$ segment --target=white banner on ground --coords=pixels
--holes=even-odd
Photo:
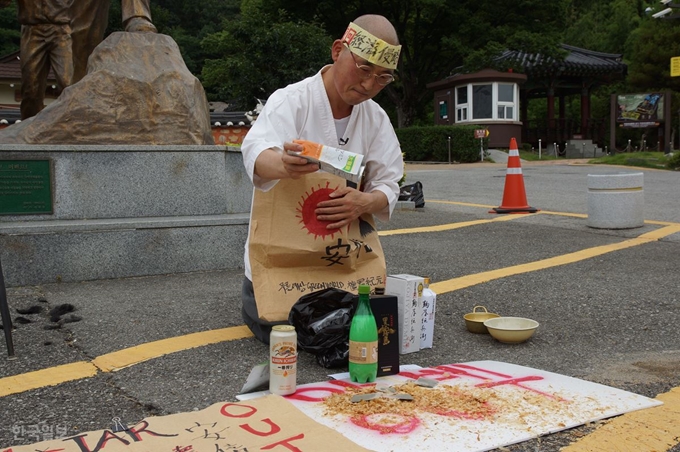
[[[381,451],[428,451],[455,450],[459,452],[489,450],[636,410],[661,405],[660,401],[618,389],[558,374],[506,363],[491,361],[480,361],[423,368],[401,366],[401,374],[378,378],[376,388],[399,386],[422,377],[439,381],[429,400],[400,401],[393,412],[371,413],[369,400],[359,414],[359,404],[348,404],[344,414],[329,414],[335,411],[323,399],[352,391],[357,385],[350,382],[346,374],[335,375],[341,379],[298,386],[296,393],[286,398],[314,420],[340,433],[365,448]],[[351,412],[356,405],[356,413]]]

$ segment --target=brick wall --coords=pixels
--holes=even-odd
[[[241,144],[250,127],[248,126],[212,126],[212,134],[216,145],[237,144]]]

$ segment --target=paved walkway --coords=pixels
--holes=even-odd
[[[575,165],[564,160],[523,164],[528,202],[542,211],[533,215],[499,216],[488,212],[503,199],[505,164],[441,165],[407,165],[407,183],[422,181],[427,202],[423,209],[397,211],[390,223],[377,223],[390,274],[408,273],[431,277],[437,296],[434,348],[401,356],[402,363],[426,366],[487,360],[512,363],[583,379],[667,401],[680,385],[680,304],[677,275],[680,246],[680,172],[645,171],[645,226],[628,230],[598,230],[587,227],[586,178],[590,171],[620,173],[621,167]],[[7,295],[16,320],[17,310],[40,306],[42,313],[21,315],[27,323],[16,322],[15,345],[17,360],[0,360],[0,448],[31,443],[52,432],[71,436],[112,426],[114,416],[133,424],[145,417],[198,410],[221,401],[234,401],[252,367],[268,359],[268,349],[244,329],[240,314],[241,269],[11,288]],[[675,404],[667,403],[659,410],[637,412],[636,417],[621,416],[624,428],[601,429],[596,425],[585,425],[502,448],[512,452],[556,451],[565,446],[578,444],[583,437],[602,445],[623,432],[637,439],[636,452],[678,451],[680,417]],[[530,317],[541,323],[532,340],[520,345],[502,345],[487,335],[470,334],[465,328],[462,316],[479,304],[500,315]],[[319,366],[311,355],[300,354],[298,383],[324,381],[332,371]],[[67,304],[76,309],[53,323],[47,311]],[[589,441],[581,450],[595,450]]]

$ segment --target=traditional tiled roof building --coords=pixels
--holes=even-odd
[[[563,60],[519,51],[506,51],[498,58],[498,62],[514,69],[504,72],[488,69],[472,74],[455,74],[427,85],[435,91],[435,124],[467,123],[479,125],[490,129],[490,147],[506,147],[510,136],[521,137],[521,141],[535,144],[541,138],[545,144],[554,142],[561,143],[574,139],[588,139],[600,145],[604,142],[606,118],[590,118],[590,95],[595,88],[624,79],[627,72],[627,65],[622,62],[622,55],[597,52],[563,44],[561,48],[565,54]],[[547,102],[547,114],[545,119],[528,121],[528,101],[535,98],[545,98]],[[580,119],[567,118],[565,97],[574,95],[580,96]],[[556,112],[555,99],[559,101]]]

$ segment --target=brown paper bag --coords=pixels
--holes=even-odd
[[[326,229],[327,222],[317,221],[314,211],[318,202],[326,200],[335,189],[345,186],[346,181],[338,176],[318,172],[309,174],[298,180],[282,180],[268,192],[256,190],[252,213],[249,250],[255,296],[260,319],[272,322],[287,320],[290,308],[303,295],[330,287],[356,293],[359,284],[385,285],[386,269],[384,255],[372,215],[365,215],[351,223],[348,227],[332,230]]]
[[[204,410],[159,417],[149,417],[123,431],[115,429],[81,433],[75,436],[44,441],[30,446],[9,447],[1,452],[61,451],[66,452],[155,452],[159,451],[176,452],[254,451],[265,450],[336,451],[367,451],[340,434],[314,421],[281,396],[270,395],[265,397],[239,402],[223,402],[212,405]],[[119,427],[128,427],[118,423]]]

